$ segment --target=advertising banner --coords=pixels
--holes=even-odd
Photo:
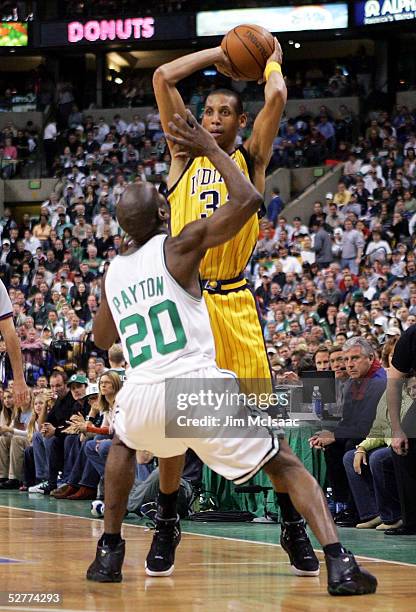
[[[197,13],[197,36],[212,36],[223,35],[238,25],[247,23],[261,26],[273,33],[312,30],[340,29],[348,27],[348,6],[346,2],[333,4],[322,4],[302,6],[293,6],[266,8],[238,9],[215,11],[206,11]]]
[[[40,24],[38,45],[42,47],[55,46],[64,46],[68,45],[73,47],[93,45],[107,45],[111,43],[129,43],[151,41],[188,39],[194,37],[194,19],[192,15],[170,15],[168,16],[142,16],[125,18],[103,19],[75,20],[68,22],[44,22]]]
[[[355,3],[355,25],[359,26],[392,23],[400,23],[416,19],[416,0],[368,0]]]

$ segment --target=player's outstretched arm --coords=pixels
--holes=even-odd
[[[229,195],[229,202],[218,209],[210,217],[196,221],[187,225],[177,237],[170,240],[183,253],[193,251],[204,253],[207,249],[221,244],[232,238],[258,210],[264,200],[256,189],[244,175],[231,157],[220,148],[211,134],[200,125],[188,110],[185,120],[176,114],[173,122],[168,123],[171,134],[166,137],[178,146],[179,150],[175,155],[196,157],[203,155],[207,156],[224,179]]]
[[[184,56],[157,68],[153,76],[153,87],[164,133],[169,133],[169,123],[176,113],[185,118],[185,105],[177,87],[177,83],[195,72],[214,64],[221,68],[222,72],[231,74],[231,66],[220,46],[214,48],[201,51]],[[169,188],[178,179],[186,163],[186,158],[174,158],[177,148],[171,140],[168,144],[172,157],[172,163],[168,180]]]
[[[265,104],[263,108],[256,117],[251,135],[244,145],[255,165],[255,172],[258,178],[263,172],[263,186],[256,181],[257,188],[262,192],[264,191],[264,175],[271,158],[273,142],[277,135],[279,128],[281,117],[286,104],[287,96],[287,92],[286,85],[281,72],[279,68],[282,62],[282,51],[278,41],[275,37],[275,50],[269,58],[267,62],[265,71],[266,79],[266,83],[264,92],[265,98]]]
[[[26,384],[23,370],[21,349],[18,337],[14,326],[12,316],[0,320],[0,332],[5,342],[13,373],[13,379],[14,381],[13,390],[16,406],[22,406],[26,404],[29,398],[29,391]]]
[[[93,326],[94,343],[100,348],[107,351],[118,339],[118,332],[116,327],[106,298],[105,285],[106,273],[101,281],[101,303],[94,319]]]

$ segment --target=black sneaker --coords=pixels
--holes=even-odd
[[[297,523],[282,523],[281,529],[280,544],[289,556],[292,571],[296,576],[314,577],[319,575],[320,571],[319,561],[313,549],[305,528],[304,520]]]
[[[108,546],[98,544],[95,559],[88,569],[86,576],[88,580],[99,582],[113,582],[117,583],[122,581],[122,575],[121,571],[125,553],[125,541],[121,540],[117,545],[115,549],[111,550]]]
[[[337,514],[334,518],[335,524],[339,527],[355,527],[359,522],[359,517],[353,512],[349,510],[345,510]]]
[[[328,573],[328,594],[335,596],[341,596],[362,595],[375,593],[377,586],[377,579],[371,574],[363,568],[358,565],[352,553],[345,550],[340,556],[336,557],[325,555],[325,559]]]
[[[181,539],[181,532],[179,518],[171,519],[162,519],[156,516],[156,525],[151,548],[147,556],[145,564],[145,571],[148,576],[169,576],[173,573],[174,567],[175,550]]]
[[[0,489],[5,490],[14,490],[19,489],[20,484],[19,480],[15,479],[7,479],[6,481],[0,484]]]

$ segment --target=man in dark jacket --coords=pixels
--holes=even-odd
[[[33,441],[36,471],[38,474],[37,458],[42,456],[42,441],[46,449],[48,480],[35,487],[29,489],[29,493],[39,493],[47,495],[57,488],[58,471],[63,468],[63,479],[65,480],[66,471],[65,460],[70,454],[74,444],[78,444],[78,435],[67,434],[62,431],[68,426],[67,422],[72,415],[80,413],[85,417],[88,410],[88,405],[85,398],[88,380],[85,376],[78,374],[72,376],[66,386],[66,376],[60,372],[56,372],[51,375],[51,388],[56,391],[58,398],[47,416],[48,421],[41,424],[40,435],[35,435]]]
[[[351,337],[343,346],[344,361],[349,379],[345,386],[342,410],[342,417],[332,432],[326,431],[321,431],[310,439],[311,446],[325,450],[325,455],[328,479],[332,488],[335,501],[346,504],[347,510],[341,513],[335,520],[338,525],[346,527],[355,526],[358,518],[355,511],[343,462],[343,457],[346,452],[356,448],[360,441],[367,436],[373,423],[379,401],[386,388],[387,380],[386,372],[380,363],[376,358],[375,351],[368,341],[361,337]]]

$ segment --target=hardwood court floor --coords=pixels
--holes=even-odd
[[[366,611],[409,612],[416,609],[416,565],[372,559],[363,561],[364,565],[379,578],[378,594],[356,598],[333,598],[326,594],[326,572],[323,564],[320,578],[298,578],[290,575],[287,557],[278,546],[217,537],[206,537],[192,533],[184,535],[177,554],[175,573],[170,578],[148,578],[144,572],[144,559],[150,544],[152,532],[138,526],[124,525],[123,534],[128,541],[123,583],[102,585],[85,581],[85,570],[94,557],[96,542],[102,531],[102,521],[44,511],[26,510],[0,505],[0,590],[4,592],[60,592],[63,598],[62,605],[8,607],[2,603],[0,610],[54,610],[62,612],[88,610],[131,612],[193,612],[314,611],[349,612],[358,607],[364,607]],[[183,522],[183,530],[187,531],[189,522]],[[226,526],[222,526],[223,534],[227,533]],[[413,543],[413,555],[416,542],[412,537]],[[273,531],[275,526],[265,526]],[[0,497],[0,504],[7,500]]]

